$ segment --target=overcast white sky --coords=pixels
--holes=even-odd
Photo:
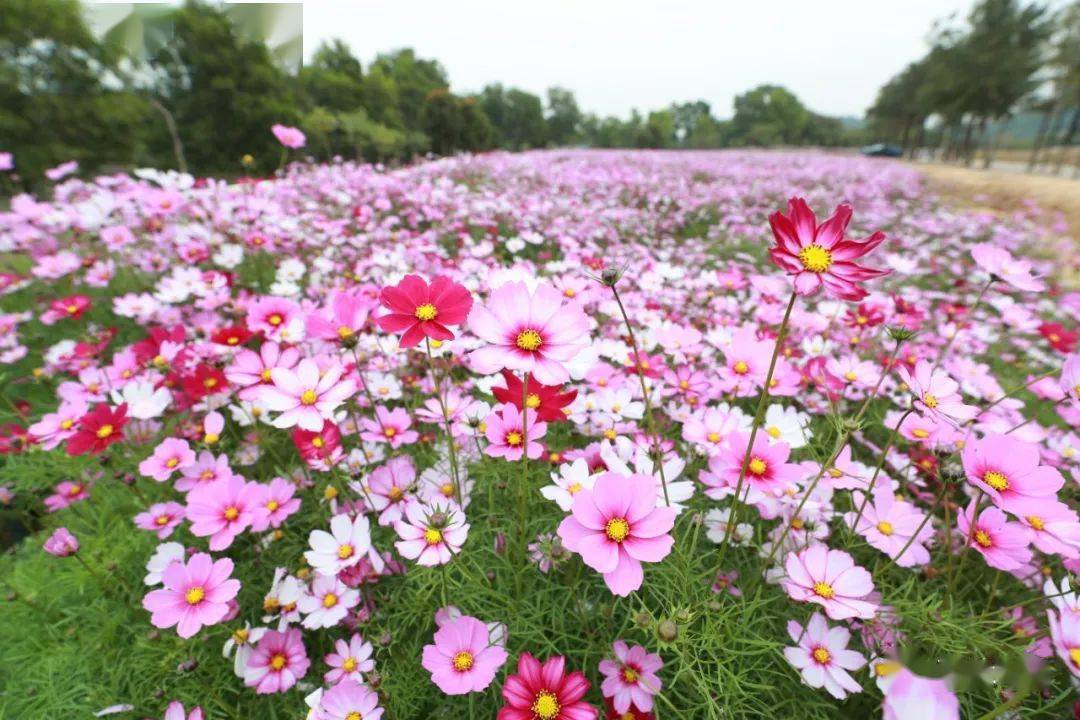
[[[729,117],[734,96],[761,83],[776,83],[791,89],[811,110],[832,115],[862,115],[883,83],[926,51],[926,39],[934,21],[957,11],[966,16],[974,0],[742,0],[497,0],[304,0],[304,45],[308,58],[322,40],[340,36],[367,66],[378,52],[411,45],[422,56],[438,59],[447,70],[454,92],[474,92],[497,81],[542,95],[548,86],[571,88],[583,110],[626,117],[633,107],[643,111],[664,107],[674,101],[705,99],[718,117]]]

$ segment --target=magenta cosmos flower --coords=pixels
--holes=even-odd
[[[819,225],[813,212],[802,198],[791,198],[787,215],[777,211],[768,217],[777,243],[768,251],[773,262],[794,277],[795,291],[800,295],[813,295],[824,285],[827,294],[838,299],[857,301],[869,295],[858,283],[886,275],[890,272],[872,269],[857,265],[853,261],[867,254],[885,240],[885,234],[879,231],[862,240],[845,239],[845,233],[852,216],[852,208],[846,204],[839,205],[832,216]]]
[[[604,659],[599,664],[599,672],[605,676],[601,688],[604,697],[610,699],[617,713],[629,713],[632,707],[642,712],[651,712],[653,705],[653,696],[659,692],[662,686],[662,682],[657,674],[664,664],[659,655],[649,653],[644,647],[637,645],[629,648],[623,640],[618,640],[613,643],[614,660]]]
[[[256,507],[260,504],[266,488],[258,483],[247,482],[242,476],[235,476],[198,485],[187,496],[187,518],[192,524],[190,529],[193,535],[210,538],[209,548],[214,551],[223,550],[230,546],[234,538],[252,524]]]
[[[525,442],[526,429],[523,425],[523,418],[527,423],[528,446],[527,451],[529,459],[538,459],[544,453],[544,447],[538,440],[546,435],[547,423],[537,422],[537,414],[535,410],[526,408],[524,415],[512,404],[506,403],[501,405],[485,419],[485,435],[489,443],[485,450],[486,454],[493,457],[502,457],[509,461],[519,461],[526,451]]]
[[[798,464],[787,462],[790,455],[790,446],[782,441],[771,442],[767,433],[759,433],[756,437],[746,469],[743,485],[770,496],[777,496],[796,483],[805,472]],[[738,484],[749,442],[749,435],[740,432],[730,433],[727,441],[710,463],[710,470],[734,491]]]
[[[398,285],[383,288],[380,294],[380,303],[390,311],[375,320],[385,332],[401,332],[400,347],[407,348],[415,346],[425,337],[441,341],[452,340],[455,336],[447,326],[462,324],[469,315],[473,300],[467,288],[442,276],[436,277],[430,285],[417,275],[406,275]]]
[[[838,699],[844,699],[848,694],[861,692],[862,686],[847,672],[859,669],[866,665],[866,658],[857,652],[847,649],[851,631],[844,627],[830,628],[821,613],[815,612],[805,628],[793,620],[787,623],[787,632],[796,645],[784,648],[784,654],[789,663],[799,671],[804,682],[811,687],[824,689]]]
[[[987,508],[974,520],[976,510],[974,500],[957,519],[960,532],[968,545],[980,553],[991,567],[1006,571],[1016,570],[1029,563],[1032,558],[1032,552],[1029,547],[1031,540],[1031,530],[1020,523],[1009,522],[1003,511],[995,507]]]
[[[279,366],[271,370],[272,385],[262,387],[259,396],[268,409],[282,413],[273,422],[274,427],[287,428],[295,426],[313,432],[321,431],[325,419],[333,423],[335,410],[356,392],[356,386],[350,378],[343,378],[344,367],[336,362],[322,373],[314,360],[306,358],[298,362],[295,370]]]
[[[542,664],[526,651],[519,656],[517,673],[506,677],[501,693],[506,703],[499,711],[496,720],[597,720],[597,711],[582,700],[589,688],[589,682],[580,671],[565,673],[565,658],[561,656],[551,657]]]
[[[643,581],[642,562],[658,562],[669,554],[674,542],[669,532],[673,527],[676,514],[673,508],[656,506],[657,491],[655,478],[643,475],[620,476],[613,473],[604,473],[598,477],[592,489],[579,491],[574,497],[570,515],[561,522],[557,532],[566,548],[580,554],[585,563],[602,574],[609,589],[616,595],[625,596],[640,587]]]
[[[257,694],[266,694],[286,691],[296,684],[297,680],[305,676],[310,664],[302,639],[300,630],[294,628],[282,632],[270,630],[265,633],[251,654],[244,675],[245,685],[254,688]]]
[[[64,557],[77,553],[80,547],[78,540],[71,532],[64,527],[60,527],[53,532],[43,545],[43,549],[50,554],[59,557]]]
[[[169,479],[174,472],[181,470],[193,464],[196,459],[196,454],[191,449],[186,440],[178,438],[167,438],[156,447],[151,455],[139,464],[139,471],[143,476],[150,477],[159,482],[164,482]]]
[[[216,624],[225,617],[229,609],[229,602],[235,598],[240,588],[240,581],[230,578],[233,567],[232,560],[225,558],[214,561],[208,553],[196,553],[187,562],[177,561],[170,564],[163,573],[164,588],[150,592],[143,599],[143,607],[152,613],[151,622],[155,627],[162,628],[177,626],[177,633],[182,638],[190,638],[204,626]]]
[[[1064,477],[1057,469],[1040,464],[1040,451],[1037,445],[1007,435],[989,434],[980,439],[967,442],[962,453],[962,462],[965,473],[970,482],[987,493],[996,505],[1010,512],[1018,502],[1031,498],[1052,499],[1064,484]]]
[[[448,695],[460,695],[484,690],[491,684],[497,671],[503,666],[508,656],[504,648],[491,643],[489,630],[486,624],[474,617],[464,616],[444,624],[434,635],[434,643],[425,646],[423,650],[422,666],[431,673],[432,682]]]
[[[788,553],[785,563],[787,575],[781,582],[790,597],[797,601],[816,603],[823,606],[829,618],[839,620],[855,617],[869,619],[875,615],[878,605],[867,599],[875,589],[870,573],[863,568],[855,565],[852,557],[844,551],[830,549],[822,544],[815,544],[797,553]]]
[[[469,328],[488,345],[472,351],[470,358],[473,369],[480,374],[492,374],[505,368],[520,374],[529,373],[543,385],[561,385],[571,377],[563,364],[570,361],[588,344],[589,319],[576,302],[563,303],[565,296],[550,284],[542,283],[531,294],[524,282],[509,282],[494,289],[486,305],[474,307],[469,316]]]

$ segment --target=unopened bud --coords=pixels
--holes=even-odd
[[[606,268],[601,272],[600,279],[602,284],[609,287],[614,287],[622,277],[622,272],[615,268]]]
[[[678,627],[674,621],[670,620],[665,620],[660,622],[657,628],[657,637],[663,642],[670,643],[675,641],[678,637]]]
[[[886,331],[890,338],[899,343],[908,341],[915,335],[914,331],[898,326],[888,326]]]

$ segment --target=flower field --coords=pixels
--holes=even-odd
[[[0,557],[0,718],[79,718],[418,720],[445,716],[510,720],[801,718],[1071,718],[1080,670],[1080,601],[1069,578],[1080,566],[1080,524],[1075,510],[1080,456],[1079,293],[1057,286],[1054,249],[1070,242],[1060,221],[1032,207],[1007,218],[955,210],[927,191],[916,171],[894,162],[814,153],[552,151],[455,157],[397,169],[347,163],[289,165],[277,178],[229,183],[149,170],[82,180],[56,172],[52,197],[15,196],[0,217],[0,512],[10,550]]]

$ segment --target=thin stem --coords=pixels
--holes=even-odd
[[[441,379],[436,369],[430,343],[430,338],[425,338],[425,345],[429,366],[443,418],[447,438],[454,489],[459,507],[464,508],[463,497],[463,491],[461,485],[455,444],[448,410],[443,392]]]
[[[719,561],[722,561],[725,551],[738,520],[738,513],[742,503],[741,495],[753,448],[757,433],[761,425],[769,396],[769,391],[781,346],[785,338],[790,317],[797,295],[793,289],[780,325],[765,382],[758,403],[747,446],[742,463],[735,491],[731,512],[720,549]]]
[[[947,484],[942,480],[942,487],[934,501],[934,505],[930,508],[920,524],[899,552],[894,555],[884,569],[888,569],[892,565],[910,548],[931,518],[933,517],[934,511],[942,501],[947,491]],[[951,553],[951,547],[946,551]]]
[[[867,491],[859,508],[852,526],[853,531],[856,528],[873,493],[876,481],[885,463],[889,451],[892,447],[899,432],[899,428],[911,413],[914,412],[914,408],[909,408],[900,418],[892,430],[889,438],[885,447],[882,451],[880,460],[876,467],[868,486]]]
[[[981,289],[977,297],[975,302],[972,306],[969,315],[973,317],[976,309],[978,308],[990,286],[997,278],[992,275]],[[959,327],[939,351],[935,366],[942,361],[953,343],[960,332]]]
[[[644,373],[641,367],[641,359],[639,350],[630,320],[616,288],[614,284],[610,286],[627,330],[631,345],[636,373],[639,379],[645,406],[647,427],[652,440],[653,448],[653,473],[659,472],[665,503],[669,508],[671,504],[663,465],[663,457],[659,445],[659,439],[656,429],[651,399]]]

